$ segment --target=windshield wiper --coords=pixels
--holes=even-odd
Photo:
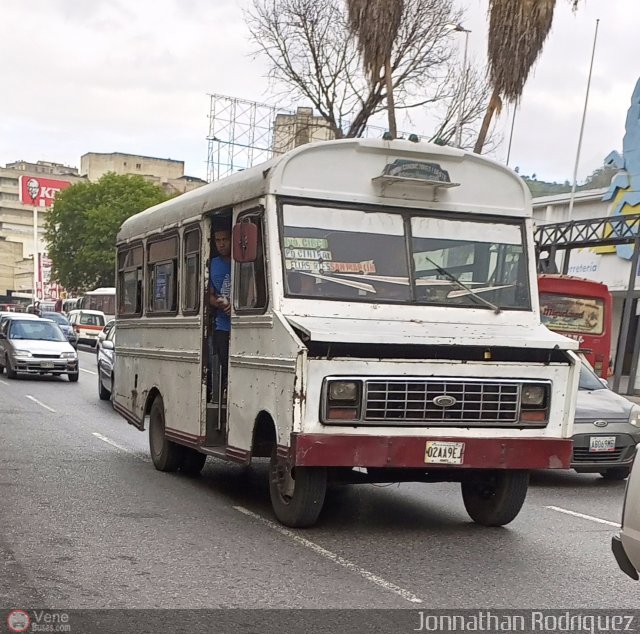
[[[497,315],[501,312],[501,308],[478,294],[472,289],[459,280],[455,275],[443,268],[427,256],[423,256],[427,261],[431,263],[440,274],[443,275],[456,284],[467,291],[471,296],[494,310]]]

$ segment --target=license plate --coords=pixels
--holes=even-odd
[[[615,451],[616,436],[607,437],[603,436],[591,436],[590,439],[590,443],[589,452],[610,452]]]
[[[462,464],[463,460],[465,443],[457,442],[427,441],[425,451],[425,463],[440,464]]]
[[[45,362],[41,362],[41,368],[45,369],[49,369],[54,368],[54,363],[52,362],[43,361]]]

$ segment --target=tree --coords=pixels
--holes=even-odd
[[[47,214],[45,222],[45,238],[52,263],[52,277],[66,288],[82,291],[101,286],[114,286],[115,272],[115,239],[120,226],[129,217],[168,198],[162,189],[139,176],[119,175],[108,173],[96,182],[80,182],[58,193],[54,206]]]
[[[499,114],[504,100],[518,104],[529,74],[542,49],[551,28],[556,0],[489,0],[489,27],[488,46],[489,80],[492,87],[492,92],[474,150],[477,154],[482,152],[494,114]],[[575,11],[580,0],[570,0]]]
[[[350,31],[357,39],[359,51],[365,71],[369,78],[371,86],[375,86],[380,80],[381,71],[384,71],[384,80],[388,113],[389,131],[392,138],[397,138],[397,128],[393,95],[393,83],[391,57],[396,39],[397,39],[402,19],[404,4],[403,0],[347,0],[348,14]]]
[[[426,106],[443,116],[444,126],[440,122],[432,138],[447,143],[455,134],[456,111],[450,105],[463,97],[462,125],[470,129],[482,117],[489,85],[484,77],[472,70],[467,77],[465,96],[460,93],[460,68],[452,44],[451,32],[446,26],[461,21],[462,13],[454,10],[452,0],[404,0],[396,37],[388,57],[391,72],[367,72],[369,67],[363,56],[364,68],[358,50],[358,44],[351,34],[348,10],[343,0],[252,0],[251,8],[245,15],[250,34],[259,54],[266,56],[270,63],[269,75],[290,101],[310,102],[323,119],[332,136],[336,138],[363,136],[369,119],[386,108],[387,94],[392,96],[393,112]],[[387,83],[391,79],[390,91]]]

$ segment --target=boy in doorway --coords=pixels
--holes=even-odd
[[[211,340],[210,347],[211,353],[217,354],[219,363],[222,382],[222,395],[223,401],[226,396],[227,376],[228,368],[231,303],[231,231],[226,228],[216,228],[213,235],[218,256],[211,258],[209,276],[209,302],[211,309]],[[213,365],[210,359],[209,367],[211,371]]]

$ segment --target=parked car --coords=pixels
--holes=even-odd
[[[5,320],[0,332],[0,374],[6,369],[8,378],[14,379],[21,373],[42,375],[47,374],[60,375],[66,373],[70,382],[77,382],[79,377],[78,356],[56,323],[50,320],[22,316]]]
[[[104,340],[97,345],[97,363],[98,385],[99,398],[102,400],[109,400],[112,396],[114,385],[115,350],[116,334],[116,328],[112,327]]]
[[[115,326],[115,319],[110,319],[106,324],[98,336],[96,344],[96,357],[99,353],[100,345],[106,338]]]
[[[640,442],[640,407],[612,391],[595,373],[584,357],[579,380],[579,387],[574,424],[572,468],[581,473],[600,473],[605,479],[622,480],[628,476],[636,454],[636,444]]]
[[[78,309],[69,312],[69,321],[77,335],[79,344],[87,344],[95,347],[99,334],[104,328],[106,321],[104,313],[100,311],[92,310]]]
[[[41,318],[49,319],[57,323],[69,342],[75,349],[77,348],[78,338],[67,318],[62,313],[54,312],[41,312],[40,315]]]
[[[620,534],[612,536],[612,550],[619,566],[623,572],[633,579],[638,580],[640,568],[640,461],[634,464],[627,483],[622,513],[622,520]]]

